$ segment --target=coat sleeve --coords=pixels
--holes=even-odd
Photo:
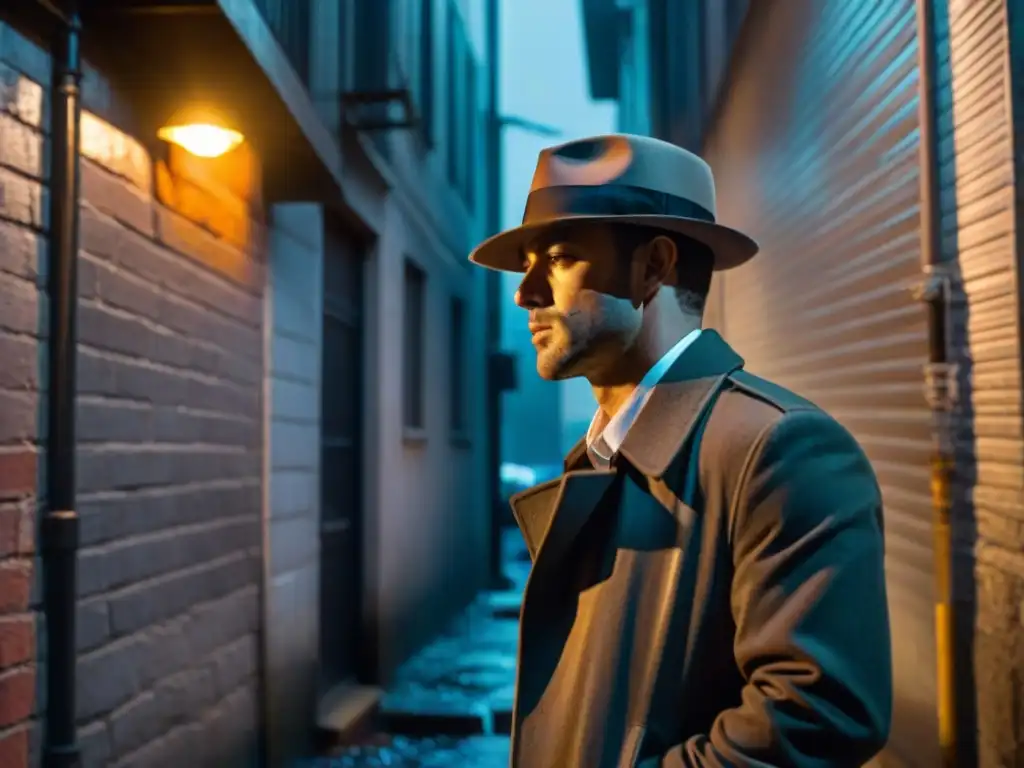
[[[823,412],[809,410],[789,412],[760,436],[748,458],[730,523],[734,571],[730,602],[736,627],[734,654],[745,681],[740,706],[720,713],[707,734],[694,736],[662,757],[641,764],[674,768],[861,766],[881,750],[888,737],[892,705],[891,647],[884,569],[881,497],[871,466],[851,435]]]

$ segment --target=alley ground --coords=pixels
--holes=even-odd
[[[508,764],[509,736],[518,632],[518,613],[529,565],[519,531],[509,530],[504,539],[504,568],[515,587],[508,592],[482,594],[440,637],[407,662],[397,673],[395,683],[383,698],[379,719],[380,729],[361,744],[306,763],[302,768],[505,768]]]

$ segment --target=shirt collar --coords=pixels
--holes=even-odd
[[[690,332],[668,351],[645,375],[626,401],[610,420],[606,417],[602,409],[598,408],[587,431],[586,439],[589,455],[594,466],[600,468],[607,467],[611,460],[619,450],[630,428],[649,399],[654,388],[688,347],[697,339],[701,332],[699,328]]]

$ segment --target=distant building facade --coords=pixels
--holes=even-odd
[[[506,303],[502,308],[502,346],[505,351],[515,356],[517,374],[516,389],[502,395],[502,463],[525,466],[558,465],[562,461],[561,438],[561,384],[541,380],[536,371],[536,354],[527,325],[527,312],[515,306],[513,296],[521,276],[505,275],[504,280]]]
[[[940,751],[954,740],[958,764],[995,768],[1024,762],[1024,723],[1018,703],[1024,696],[1024,628],[1019,607],[1024,590],[1024,461],[1021,379],[1021,208],[1024,162],[1020,137],[1024,108],[1024,12],[1019,3],[991,0],[971,3],[734,1],[700,2],[585,0],[592,96],[619,100],[622,130],[649,134],[701,152],[717,173],[719,219],[754,235],[763,251],[750,265],[715,277],[706,320],[744,355],[748,367],[818,402],[852,430],[873,462],[885,495],[890,600],[893,626],[896,697],[892,736],[882,763],[927,768],[941,764]],[[934,417],[946,405],[952,407],[953,505],[952,607],[957,633],[944,661],[954,666],[955,702],[941,701],[936,633],[936,567],[935,538],[930,473]],[[928,273],[921,264],[936,256],[952,297],[942,320],[953,371],[934,369],[958,396],[933,410],[925,367],[930,355],[927,311],[914,294]],[[936,200],[936,254],[928,253],[923,211]],[[931,39],[919,39],[920,8],[932,8]],[[927,83],[936,109],[921,120],[921,82]],[[935,71],[921,75],[918,47],[928,45]],[[922,154],[921,135],[934,138],[935,160]],[[941,719],[957,726],[939,734]]]
[[[482,118],[487,78],[472,2],[465,0],[283,0],[235,0],[198,15],[96,13],[86,16],[78,314],[77,485],[81,527],[78,617],[78,717],[84,765],[242,765],[263,749],[271,766],[306,753],[317,719],[347,685],[377,686],[467,603],[488,578],[489,501],[485,477],[483,278],[465,256],[483,234]],[[34,16],[19,13],[0,27],[0,604],[0,766],[38,765],[46,719],[43,604],[36,584],[46,559],[35,529],[43,512],[45,370],[48,231],[45,152],[51,61]],[[202,159],[154,140],[152,113],[193,95],[188,62],[223,57],[198,67],[205,86],[223,85],[218,104],[251,140],[222,158]]]

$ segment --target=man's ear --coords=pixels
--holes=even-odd
[[[646,302],[655,295],[662,285],[673,284],[679,256],[674,240],[666,236],[660,235],[653,239],[647,244],[645,257],[640,260],[645,266],[643,281]]]

